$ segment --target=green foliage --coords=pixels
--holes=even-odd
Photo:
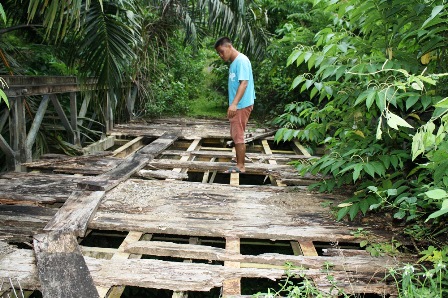
[[[320,191],[331,191],[337,188],[352,189],[354,196],[340,205],[337,216],[339,220],[347,216],[352,219],[371,210],[389,209],[394,211],[394,218],[411,222],[424,219],[439,220],[447,213],[446,193],[448,177],[446,126],[445,112],[448,107],[442,98],[446,98],[446,78],[442,73],[447,71],[446,64],[437,62],[447,58],[444,48],[446,44],[447,21],[448,15],[443,1],[424,2],[418,1],[350,1],[314,1],[314,10],[321,11],[329,20],[314,36],[314,44],[299,43],[286,60],[288,67],[296,67],[300,74],[291,82],[291,88],[299,90],[308,99],[285,105],[284,112],[274,122],[282,127],[276,134],[276,141],[286,141],[297,138],[315,148],[324,146],[327,154],[310,164],[295,164],[300,173],[321,174],[324,179],[315,185]]]

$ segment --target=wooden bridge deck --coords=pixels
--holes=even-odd
[[[311,156],[297,143],[278,146],[272,142],[271,132],[256,130],[248,141],[248,162],[245,174],[222,174],[231,165],[232,149],[228,147],[227,122],[199,120],[165,120],[152,123],[119,125],[111,133],[115,145],[107,150],[80,157],[63,158],[56,156],[26,164],[28,173],[4,173],[0,178],[0,279],[19,283],[22,289],[43,291],[44,297],[121,297],[125,287],[172,290],[172,297],[187,297],[188,293],[216,291],[208,297],[241,297],[251,295],[245,284],[249,279],[261,285],[267,279],[280,281],[285,275],[285,263],[293,264],[297,274],[304,274],[321,289],[331,292],[334,288],[328,277],[334,277],[337,286],[348,293],[395,294],[395,286],[384,278],[389,267],[399,265],[401,260],[389,257],[374,258],[358,247],[361,239],[353,234],[361,228],[379,241],[392,239],[392,232],[345,222],[335,222],[329,207],[343,200],[336,195],[310,193],[304,189],[317,177],[300,177],[288,163],[292,160],[306,160]]]

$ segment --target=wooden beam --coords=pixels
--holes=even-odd
[[[129,259],[131,255],[130,253],[127,253],[123,250],[129,245],[138,242],[144,234],[140,232],[130,231],[126,237],[119,247],[116,253],[112,256],[111,260]],[[110,287],[106,287],[98,286],[97,288],[100,298],[108,297],[109,298],[120,298],[125,288],[126,287],[121,285],[119,286]],[[134,259],[135,258],[141,258],[143,255],[135,255]]]
[[[74,144],[81,147],[80,138],[80,132],[78,128],[78,122],[77,118],[78,114],[77,107],[77,100],[76,93],[74,92],[70,92],[70,118],[71,126],[74,132],[73,137],[73,144]]]
[[[314,245],[312,241],[299,241],[299,244],[301,249],[304,256],[318,256],[318,254]]]
[[[74,235],[58,231],[54,233],[36,235],[34,238],[34,248],[36,255],[39,279],[41,284],[43,297],[89,297],[94,298],[99,297],[88,268]]]
[[[263,150],[265,154],[272,155],[272,153],[271,149],[267,140],[262,140],[261,143],[262,141]],[[278,186],[287,186],[281,180],[277,179],[276,179],[271,175],[269,175],[269,177],[271,181],[272,184]],[[273,165],[277,165],[277,162],[274,160],[269,159],[268,162],[269,164]]]
[[[135,138],[113,151],[113,156],[118,157],[124,157],[137,150],[144,146],[143,141],[146,139],[143,137],[137,137]]]
[[[233,295],[241,295],[241,278],[230,278],[232,279],[227,279],[223,281],[222,294],[223,298],[230,297]],[[239,254],[240,252],[240,238],[226,238],[226,251]],[[240,268],[240,263],[232,261],[225,261],[224,264],[225,267],[234,268]]]
[[[1,114],[0,117],[0,134],[2,130],[3,130],[4,126],[8,120],[9,116],[9,114],[10,110],[8,109],[4,109]]]
[[[62,124],[67,132],[71,135],[72,139],[71,141],[74,145],[74,139],[75,133],[63,109],[58,99],[56,94],[50,94],[50,99],[60,119]]]
[[[26,162],[31,162],[32,160],[32,148],[37,136],[39,130],[46,111],[48,106],[49,100],[49,95],[44,95],[39,105],[39,107],[35,115],[30,129],[26,138],[26,146],[27,150],[26,157]]]
[[[84,237],[86,233],[88,223],[97,209],[101,199],[105,196],[105,191],[97,191],[93,192],[85,191],[76,191],[71,195],[49,223],[45,226],[44,231],[63,231],[70,232],[79,237]]]

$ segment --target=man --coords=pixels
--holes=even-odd
[[[230,62],[228,84],[229,106],[227,113],[227,117],[230,123],[230,133],[235,146],[236,156],[236,166],[229,168],[225,173],[245,173],[245,163],[246,147],[244,137],[246,126],[253,107],[255,96],[254,83],[252,69],[250,61],[246,56],[235,49],[232,44],[231,40],[227,37],[222,37],[215,42],[215,49],[221,58],[226,62]]]

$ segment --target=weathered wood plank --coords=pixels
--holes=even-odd
[[[304,256],[318,256],[318,254],[314,245],[312,241],[299,241],[299,244],[302,252]]]
[[[137,175],[138,176],[150,179],[164,179],[181,180],[188,179],[188,174],[184,173],[181,173],[169,170],[141,170],[136,173]]]
[[[187,152],[172,150],[166,150],[162,153],[165,155],[181,155],[179,156],[190,155],[206,158],[212,158],[212,157],[224,159],[231,159],[235,154],[231,152],[229,148],[220,148],[219,152],[216,148],[203,147],[200,151],[195,151]],[[246,156],[251,159],[258,161],[261,163],[266,160],[275,160],[277,161],[288,162],[293,160],[310,159],[304,155],[286,154],[264,154],[248,152],[247,151]]]
[[[86,232],[88,223],[92,217],[105,193],[104,191],[96,191],[92,192],[86,191],[77,191],[72,194],[58,211],[56,214],[44,228],[45,231],[63,231],[72,233],[76,236],[80,237],[84,237]]]
[[[99,297],[98,293],[95,287],[87,266],[74,235],[66,233],[57,232],[53,233],[36,235],[34,239],[34,245],[37,261],[38,273],[42,288],[42,293],[44,297]]]
[[[369,255],[358,255],[352,256],[344,254],[345,249],[339,249],[341,256],[317,256],[295,255],[288,255],[273,253],[268,253],[257,255],[242,255],[238,252],[230,251],[225,249],[203,245],[182,244],[160,241],[140,241],[126,245],[124,251],[129,253],[156,256],[166,256],[178,258],[215,261],[228,261],[244,263],[252,263],[279,266],[284,266],[286,262],[290,263],[295,266],[310,269],[319,269],[324,268],[325,264],[332,264],[332,270],[341,271],[352,271],[362,273],[372,273],[379,270],[384,270],[393,266],[397,266],[409,260],[404,260],[397,258],[387,257],[372,257]]]
[[[19,282],[23,289],[34,290],[40,288],[40,283],[38,276],[34,254],[33,250],[19,249],[13,246],[10,246],[5,243],[0,241],[0,282],[11,278]]]
[[[177,136],[170,134],[165,134],[153,142],[147,145],[137,152],[127,157],[120,165],[108,172],[96,177],[82,181],[78,185],[80,188],[88,190],[102,190],[106,191],[111,189],[127,179],[140,170],[152,159],[162,151],[170,146],[177,138]]]
[[[51,204],[65,201],[73,191],[77,189],[77,183],[85,178],[68,175],[52,175],[37,173],[27,173],[10,172],[0,175],[0,204]]]
[[[137,286],[149,288],[168,289],[175,291],[208,291],[212,288],[222,286],[222,282],[226,279],[243,277],[279,279],[283,277],[284,270],[280,269],[232,268],[227,268],[223,266],[211,265],[206,264],[170,262],[146,259],[142,260],[102,260],[89,257],[84,257],[95,285],[108,287],[124,285]],[[392,294],[396,292],[393,282],[389,284],[384,278],[386,272],[380,270],[366,280],[366,275],[353,272],[338,272],[334,271],[330,273],[334,278],[338,286],[342,288],[348,293],[365,293]],[[33,289],[39,286],[34,255],[31,250],[18,250],[5,257],[0,257],[0,277],[17,276],[24,288]],[[320,287],[329,290],[331,286],[326,278],[329,274],[319,269],[296,271],[304,274],[308,277],[317,280],[321,277]]]
[[[241,295],[241,278],[233,278],[231,279],[227,279],[223,281],[223,285],[222,290],[223,297],[228,297],[232,295]],[[240,253],[240,238],[226,238],[226,246],[225,250],[232,253]],[[225,261],[223,266],[230,268],[240,268],[240,262],[232,261]]]
[[[113,230],[132,230],[150,233],[162,233],[193,236],[231,237],[288,240],[307,240],[329,242],[347,242],[359,243],[363,239],[354,237],[351,232],[360,227],[352,223],[335,222],[329,208],[322,207],[322,202],[328,202],[332,195],[320,196],[281,188],[273,189],[234,187],[228,185],[196,183],[190,182],[129,179],[105,195],[94,218],[89,225],[90,229]]]

